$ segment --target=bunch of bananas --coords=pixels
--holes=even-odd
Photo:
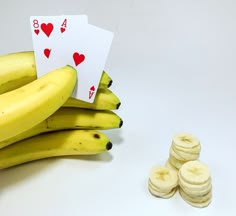
[[[0,169],[9,167],[31,161],[49,157],[71,155],[86,155],[96,154],[112,149],[112,144],[109,138],[103,133],[97,130],[113,129],[121,127],[123,123],[122,119],[114,112],[121,104],[119,99],[109,88],[112,82],[112,80],[106,72],[103,72],[95,99],[93,103],[85,102],[71,97],[77,78],[77,72],[73,67],[67,66],[49,72],[45,75],[39,78],[37,76],[33,52],[21,52],[0,56]]]

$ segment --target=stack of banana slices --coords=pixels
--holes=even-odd
[[[211,180],[210,171],[207,165],[201,162],[196,160],[197,161],[190,161],[184,164],[180,169],[178,174],[179,176],[179,192],[183,199],[191,205],[195,207],[204,207],[209,205],[211,201],[212,193],[212,187]]]
[[[109,150],[113,147],[110,140],[101,130],[120,128],[123,123],[122,119],[115,112],[119,107],[121,103],[119,98],[110,90],[112,80],[106,72],[103,72],[95,99],[93,103],[85,102],[71,97],[73,91],[77,80],[77,72],[73,67],[67,66],[49,72],[44,76],[37,78],[33,52],[21,52],[0,56],[0,140],[0,169],[6,168],[27,162],[50,157],[70,155],[89,155],[101,153]]]
[[[164,198],[168,198],[172,197],[175,193],[177,189],[178,183],[178,177],[176,172],[169,168],[164,166],[156,166],[151,169],[149,176],[148,186],[150,193],[158,197]]]
[[[169,157],[165,165],[166,166],[154,166],[151,170],[149,176],[148,184],[148,188],[151,194],[163,198],[169,198],[173,196],[178,189],[181,196],[187,203],[195,207],[201,208],[206,207],[210,204],[212,197],[212,187],[211,180],[210,171],[207,165],[199,161],[199,157],[201,148],[199,139],[191,134],[187,133],[179,133],[173,137],[172,142],[169,153]]]
[[[166,163],[167,166],[174,169],[178,171],[182,165],[189,161],[196,160],[199,158],[201,148],[199,139],[191,134],[187,133],[179,133],[173,137],[172,142],[169,153],[169,157]]]

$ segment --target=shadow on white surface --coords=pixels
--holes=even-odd
[[[28,181],[32,178],[37,178],[37,176],[40,176],[42,172],[48,172],[51,168],[53,171],[53,167],[59,165],[63,170],[63,166],[67,163],[67,161],[71,160],[75,161],[78,160],[78,166],[80,166],[80,162],[88,161],[89,162],[108,162],[112,161],[113,157],[112,156],[109,152],[105,152],[100,154],[92,155],[68,156],[62,156],[47,158],[29,162],[12,167],[6,169],[0,170],[0,193],[2,193],[11,187],[16,187],[22,183]],[[63,163],[65,164],[60,164]]]
[[[56,161],[51,158],[46,158],[48,159],[42,159],[37,161],[33,161],[28,163],[26,163],[12,167],[6,169],[0,170],[0,180],[1,178],[0,185],[0,193],[9,188],[9,187],[16,186],[21,183],[21,182],[26,181],[32,178],[45,170],[50,169],[50,168]]]
[[[66,156],[64,157],[65,159],[78,160],[95,161],[100,162],[108,162],[112,161],[113,157],[112,156],[109,152],[104,152],[104,153],[93,155],[87,155],[71,156]]]
[[[124,140],[122,139],[124,139],[122,133],[122,129],[115,129],[111,130],[105,130],[101,132],[104,133],[107,137],[108,135],[108,137],[114,146],[115,145],[122,144]]]

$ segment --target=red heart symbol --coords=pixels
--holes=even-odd
[[[85,57],[83,54],[78,54],[80,53],[76,52],[73,54],[73,58],[76,66],[77,66],[84,61]]]
[[[47,23],[42,23],[41,26],[42,31],[48,36],[46,37],[49,37],[53,30],[53,24],[51,23],[45,24]]]
[[[35,29],[34,32],[38,35],[40,31],[38,30],[40,29]]]
[[[60,30],[62,34],[66,29],[62,27],[61,26]]]
[[[95,91],[95,87],[93,86],[91,87],[90,88],[91,91]]]
[[[44,55],[48,58],[49,58],[51,51],[52,50],[47,48],[45,49],[44,50]]]

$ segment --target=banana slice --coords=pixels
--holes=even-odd
[[[174,156],[170,155],[169,158],[170,163],[177,169],[179,170],[186,161],[181,161],[175,158]]]
[[[181,178],[181,175],[179,178],[179,186],[190,193],[193,193],[200,192],[204,193],[205,190],[206,192],[210,190],[212,186],[211,182],[211,178],[206,182],[202,184],[192,184],[187,182]]]
[[[177,173],[178,173],[178,169],[173,165],[171,163],[169,159],[168,159],[165,164],[165,166],[171,169]]]
[[[189,154],[199,154],[201,150],[201,146],[199,145],[196,146],[192,148],[185,148],[174,144],[174,142],[172,142],[172,148],[179,152],[181,152]]]
[[[201,151],[196,152],[198,153],[190,151],[186,152],[179,150],[174,146],[172,145],[170,149],[169,155],[170,154],[176,158],[176,159],[184,161],[197,160],[199,158],[200,152]]]
[[[208,194],[212,189],[212,185],[210,184],[208,188],[200,188],[197,190],[193,190],[189,188],[183,187],[181,184],[180,187],[184,192],[190,196],[195,198],[204,196]]]
[[[170,191],[178,185],[178,176],[176,172],[169,168],[165,166],[156,166],[152,168],[149,175],[149,180],[155,187],[159,189],[160,192],[168,192]]]
[[[180,190],[179,188],[180,193],[184,194],[185,198],[189,201],[193,202],[198,203],[204,202],[210,199],[211,199],[212,195],[212,190],[208,191],[207,194],[196,196],[189,195],[189,194],[185,192],[181,187]]]
[[[180,160],[184,161],[185,159],[180,155],[178,151],[174,150],[175,149],[171,146],[169,151],[169,155],[172,156],[178,160]]]
[[[174,188],[168,192],[162,192],[158,190],[157,189],[149,180],[148,188],[150,193],[155,196],[167,199],[168,198],[172,197],[176,192],[177,191],[177,187]]]
[[[190,196],[186,193],[180,188],[179,191],[180,194],[183,199],[189,204],[194,207],[196,207],[201,208],[206,207],[211,203],[212,197],[212,191],[211,191],[206,195],[199,198],[194,197],[194,198]]]
[[[174,189],[172,188],[168,189],[168,191],[166,188],[166,190],[162,188],[159,188],[151,182],[150,178],[148,182],[148,187],[154,190],[160,194],[163,195],[168,194]],[[174,188],[176,188],[175,186]]]
[[[197,147],[199,148],[200,146],[200,142],[198,138],[189,133],[179,133],[175,135],[172,140],[172,144],[181,148],[188,149],[194,148]]]
[[[179,172],[179,178],[184,180],[184,181],[189,183],[192,184],[200,185],[206,183],[210,178],[210,173],[209,169],[207,165],[199,161],[195,160],[196,161],[190,161],[185,163],[181,168]]]

